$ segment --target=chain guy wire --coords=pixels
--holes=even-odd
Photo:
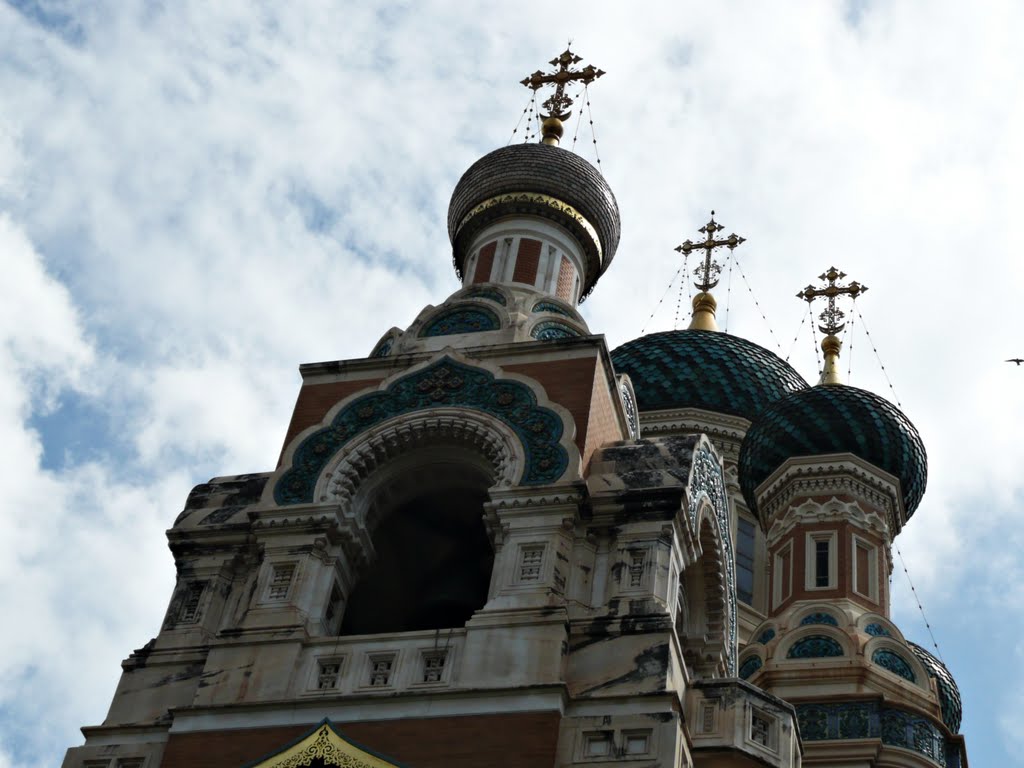
[[[726,310],[725,317],[724,332],[728,333],[731,302],[731,283],[733,267],[734,251],[730,250],[727,259],[728,268],[727,289]]]
[[[589,85],[585,85],[583,93],[592,135],[592,142],[594,147],[596,162],[598,169],[602,169],[600,156],[599,155],[596,135],[589,96]],[[580,110],[581,114],[582,116],[582,110]]]
[[[532,111],[536,98],[535,91],[528,100],[526,105],[523,110],[517,123],[511,134],[506,146],[510,145],[512,142],[527,116],[527,113]],[[529,120],[527,124],[529,127]]]
[[[795,349],[801,331],[808,318],[812,314],[809,312],[806,314],[802,314],[802,319],[794,335],[790,349],[785,359],[788,363]]]
[[[782,353],[782,347],[752,289],[749,282],[746,277],[738,258],[736,260],[736,267],[739,272],[756,307],[766,325],[774,343],[778,350]]]
[[[678,329],[684,283],[688,285],[689,281],[685,278],[679,284],[673,329]],[[688,266],[688,255],[684,255],[682,270],[685,275],[689,275]]]
[[[575,149],[583,115],[583,109],[578,110],[576,125],[570,149],[575,152]],[[582,89],[576,94],[575,101],[579,101],[579,100],[583,93]]]
[[[852,313],[844,331],[844,339],[848,337],[849,341],[846,355],[848,364],[847,377],[847,383],[852,385],[852,356],[854,348],[854,344],[855,334],[853,333],[854,319]]]
[[[819,342],[818,343],[816,325],[814,321],[810,303],[808,303],[808,311],[811,316],[811,325],[813,345],[815,350],[817,368],[819,377],[820,377],[823,371],[823,363],[821,357]]]
[[[643,335],[647,326],[654,317],[658,309],[662,304],[665,298],[671,290],[676,280],[682,272],[685,266],[680,266],[676,273],[670,281],[665,292],[656,305],[650,316],[644,324],[640,331],[639,335]]]
[[[882,371],[888,386],[897,405],[900,409],[904,408],[896,392],[888,375],[886,368],[883,363],[873,339],[870,334],[867,326],[862,315],[855,305],[854,309],[871,347]]]
[[[931,626],[927,619],[922,603],[912,581],[904,559],[898,547],[894,541],[893,545],[900,560],[903,571],[910,586],[911,590],[931,639],[933,645],[940,660],[944,665],[945,662]]]

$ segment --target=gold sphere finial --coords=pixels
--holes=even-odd
[[[716,320],[717,301],[709,292],[701,291],[694,296],[692,302],[693,312],[689,328],[697,330],[719,331]]]
[[[558,146],[564,131],[562,120],[554,116],[547,116],[542,123],[542,143],[554,146]]]

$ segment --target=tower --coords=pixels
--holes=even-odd
[[[889,544],[924,492],[924,454],[912,425],[880,397],[832,384],[812,388],[778,356],[715,327],[713,251],[743,243],[736,234],[718,241],[715,219],[701,230],[707,239],[679,247],[705,251],[691,329],[638,338],[611,352],[577,311],[617,254],[621,218],[611,187],[593,166],[558,144],[571,102],[563,86],[603,75],[567,51],[523,82],[531,89],[554,83],[540,143],[511,145],[485,155],[465,172],[452,194],[447,224],[461,287],[438,306],[427,306],[408,328],[387,330],[364,359],[308,364],[275,470],[215,479],[194,488],[168,534],[178,579],[159,635],[127,659],[108,716],[64,759],[66,768],[283,765],[535,766],[656,763],[675,766],[843,764],[959,765],[964,750],[946,710],[955,706],[955,687],[940,663],[904,642],[889,620],[884,578]],[[860,439],[869,423],[887,437],[890,453]]]

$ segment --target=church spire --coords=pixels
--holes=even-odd
[[[541,104],[548,112],[542,116],[542,143],[550,145],[558,145],[564,130],[563,123],[571,114],[568,108],[573,104],[573,99],[565,93],[565,86],[571,82],[580,82],[586,85],[605,74],[603,70],[598,69],[591,65],[578,69],[571,68],[583,59],[575,54],[568,47],[563,53],[549,62],[556,70],[546,74],[538,70],[522,80],[521,84],[535,91],[549,84],[555,85],[555,92]]]
[[[725,228],[714,220],[715,211],[711,211],[711,220],[697,231],[705,235],[705,240],[695,243],[688,239],[674,250],[687,256],[694,250],[702,249],[705,251],[703,263],[694,270],[694,274],[699,279],[694,284],[699,290],[692,300],[693,312],[689,329],[718,331],[718,327],[715,318],[717,303],[709,290],[716,286],[722,269],[721,265],[712,258],[713,251],[720,247],[728,247],[731,251],[746,239],[733,233],[723,239],[715,240],[715,234]]]
[[[848,295],[854,300],[868,288],[854,281],[844,286],[836,283],[847,275],[832,266],[824,273],[819,275],[819,279],[827,283],[824,287],[816,289],[810,284],[797,294],[797,298],[803,299],[810,304],[819,298],[827,298],[828,302],[826,307],[819,317],[822,324],[818,328],[826,335],[820,344],[824,355],[824,364],[818,384],[842,384],[838,363],[842,343],[837,335],[845,326],[844,318],[846,314],[836,306],[836,298],[841,295]]]

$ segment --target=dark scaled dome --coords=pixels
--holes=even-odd
[[[611,353],[616,372],[629,374],[634,386],[638,409],[644,411],[691,407],[741,417],[753,421],[771,402],[788,393],[806,389],[808,384],[790,365],[773,353],[747,340],[721,332],[689,329],[650,334],[626,343]]]
[[[537,143],[510,144],[477,160],[463,175],[455,187],[449,206],[448,227],[456,267],[461,275],[474,235],[491,222],[505,216],[525,213],[548,218],[572,232],[584,247],[588,261],[583,295],[587,294],[613,259],[620,238],[620,217],[617,203],[610,187],[600,172],[580,156],[559,147]]]
[[[927,476],[926,451],[917,430],[902,412],[882,397],[862,389],[843,385],[819,385],[781,398],[768,407],[748,430],[740,450],[740,486],[751,509],[755,509],[754,490],[789,458],[840,453],[851,453],[898,478],[907,516],[914,512],[924,493]]]
[[[928,651],[915,643],[909,642],[910,648],[928,672],[929,676],[936,679],[943,720],[953,733],[959,732],[962,718],[962,706],[961,699],[957,684],[943,663]]]

